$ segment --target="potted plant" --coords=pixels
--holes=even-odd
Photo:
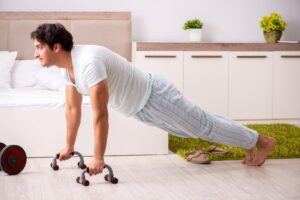
[[[260,22],[260,26],[263,30],[264,37],[267,43],[275,43],[279,41],[282,35],[282,33],[287,25],[287,24],[282,18],[280,14],[275,12],[273,12],[268,16],[263,16]]]
[[[196,19],[191,19],[186,21],[183,26],[183,30],[187,30],[189,31],[189,35],[190,41],[196,42],[200,42],[202,37],[202,30],[203,24],[199,19],[195,18]]]

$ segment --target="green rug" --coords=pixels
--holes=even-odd
[[[278,159],[287,158],[300,158],[300,128],[296,126],[287,124],[251,124],[246,126],[257,131],[257,132],[274,137],[277,141],[277,145],[273,149],[269,157],[270,158]],[[245,157],[244,150],[241,148],[228,146],[214,143],[206,141],[200,139],[190,138],[182,138],[169,134],[169,149],[173,152],[177,154],[184,159],[185,153],[192,152],[196,149],[201,149],[206,150],[210,145],[215,145],[229,151],[230,153],[224,156],[218,155],[214,155],[210,154],[208,155],[211,160],[239,160]]]

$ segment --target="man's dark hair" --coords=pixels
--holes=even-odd
[[[41,43],[46,43],[50,48],[52,50],[54,45],[58,43],[61,45],[64,50],[70,52],[73,46],[73,37],[72,35],[62,24],[58,23],[53,24],[47,23],[45,23],[38,26],[35,31],[31,32],[30,37],[31,35],[31,39],[35,39]]]

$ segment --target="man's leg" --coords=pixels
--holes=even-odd
[[[232,146],[237,146],[246,149],[246,157],[243,163],[250,165],[262,165],[268,154],[276,142],[273,138],[263,136],[259,136],[257,132],[246,127],[239,123],[227,118],[206,111],[186,100],[180,92],[171,84],[166,80],[160,77],[154,77],[154,79],[152,92],[148,101],[144,108],[139,112],[137,113],[135,117],[144,122],[161,128],[165,130],[169,130],[180,137],[192,137],[201,138],[207,140]],[[254,153],[253,148],[257,148],[257,152],[255,156]]]

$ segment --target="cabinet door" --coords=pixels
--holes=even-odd
[[[198,51],[194,52],[190,51],[191,52],[184,52],[184,93],[187,98],[201,107],[207,110],[224,116],[228,116],[228,52],[221,52],[216,51],[212,52],[202,51]]]
[[[300,52],[273,52],[274,58],[274,79],[273,110],[273,117],[279,119],[281,118],[284,119],[300,118]]]
[[[180,51],[138,51],[136,52],[135,53],[135,57],[134,62],[135,66],[144,70],[153,72],[154,73],[160,75],[164,77],[170,81],[181,91],[183,91],[183,53]]]
[[[272,52],[230,52],[229,67],[229,117],[235,119],[272,119]]]

